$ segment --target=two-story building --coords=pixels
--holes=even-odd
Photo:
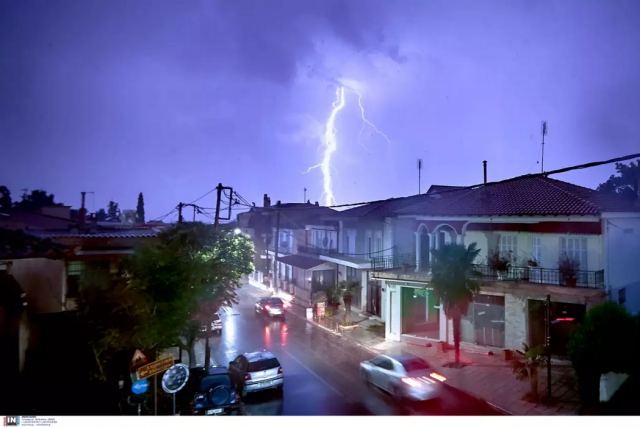
[[[294,295],[302,303],[310,302],[312,292],[317,288],[328,287],[335,282],[336,268],[331,263],[320,260],[312,248],[319,248],[329,251],[337,246],[337,228],[330,218],[336,212],[330,208],[322,207],[317,203],[278,203],[271,205],[269,197],[265,194],[263,207],[253,207],[249,212],[238,214],[238,226],[253,239],[256,251],[256,270],[251,274],[252,279],[275,289],[282,290]]]
[[[640,210],[637,205],[613,196],[540,175],[530,175],[470,188],[432,188],[420,202],[395,210],[393,215],[385,219],[385,241],[393,244],[393,254],[373,258],[372,277],[380,281],[384,290],[383,309],[386,326],[386,339],[452,341],[452,329],[443,312],[430,283],[431,250],[451,241],[467,245],[475,242],[481,251],[475,261],[482,285],[462,323],[462,341],[497,348],[521,349],[522,343],[534,345],[543,343],[545,330],[545,300],[550,296],[552,348],[555,354],[564,355],[567,337],[589,307],[610,298],[623,304],[632,312],[640,310]],[[495,260],[508,261],[501,267]]]

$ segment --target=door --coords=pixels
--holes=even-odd
[[[382,370],[381,366],[385,358],[383,357],[376,357],[371,362],[372,368],[369,374],[369,379],[372,384],[378,387],[382,388],[381,383],[382,385]]]
[[[395,381],[394,366],[392,361],[387,358],[384,358],[380,365],[380,387],[388,392],[393,392]]]

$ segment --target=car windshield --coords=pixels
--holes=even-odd
[[[201,380],[200,387],[201,391],[207,391],[213,387],[221,385],[226,386],[230,386],[231,384],[230,376],[227,374],[222,374],[218,375],[210,375],[205,377]]]
[[[261,360],[250,362],[248,366],[248,371],[251,372],[262,371],[275,368],[280,366],[278,360],[274,358],[269,359]]]
[[[283,305],[283,301],[279,298],[270,298],[265,300],[265,303],[270,305],[281,306]]]
[[[427,363],[420,359],[409,359],[407,360],[402,360],[401,363],[407,372],[419,371],[428,369],[429,367]]]

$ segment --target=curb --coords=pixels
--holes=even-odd
[[[363,344],[357,340],[344,335],[320,324],[312,320],[306,318],[306,316],[300,314],[290,310],[290,313],[297,317],[302,319],[314,326],[324,330],[335,336],[344,338],[346,340],[355,345],[365,349],[373,354],[378,355],[382,354],[382,351],[374,349],[367,345]],[[452,386],[452,387],[463,391],[478,400],[486,402],[490,406],[508,416],[512,416],[512,413],[497,405],[483,398],[476,395],[476,394],[463,389]],[[247,284],[264,291],[270,290],[267,287],[250,280]],[[300,308],[305,309],[305,308],[295,303],[293,304]]]

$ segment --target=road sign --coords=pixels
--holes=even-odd
[[[148,380],[146,379],[140,379],[132,383],[132,385],[131,389],[134,394],[138,395],[143,394],[147,391],[149,384]]]
[[[174,361],[173,357],[169,356],[142,366],[138,368],[136,372],[138,379],[143,379],[154,375],[164,371],[173,365]]]
[[[165,392],[174,394],[183,388],[186,384],[188,380],[189,376],[189,368],[184,364],[175,364],[163,375],[162,382],[162,387]]]
[[[136,349],[130,363],[130,369],[134,370],[149,362],[148,358],[138,349]]]

